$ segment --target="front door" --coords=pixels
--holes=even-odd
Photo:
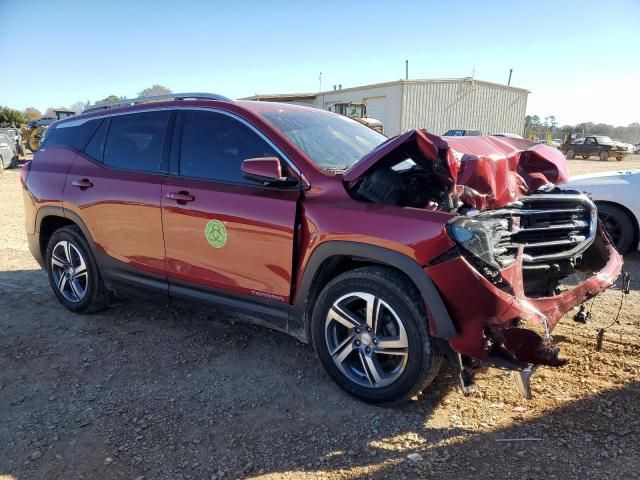
[[[281,188],[269,187],[244,178],[241,173],[241,162],[249,158],[281,156],[272,145],[252,127],[238,118],[229,114],[207,110],[184,110],[178,115],[172,150],[171,167],[172,173],[162,187],[162,206],[167,269],[171,288],[197,285],[202,287],[261,297],[280,302],[288,302],[291,289],[294,231],[297,203],[300,193],[299,188]]]
[[[600,147],[596,141],[595,137],[587,137],[584,142],[582,152],[583,154],[592,156],[595,155],[599,155],[600,151]]]

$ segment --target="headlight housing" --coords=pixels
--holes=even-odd
[[[611,148],[609,148],[613,151],[617,150],[617,147],[615,146],[611,146]]]
[[[505,265],[501,264],[497,257],[508,250],[500,245],[504,237],[509,235],[508,226],[508,220],[504,219],[489,219],[477,220],[473,218],[465,217],[457,217],[448,224],[448,231],[451,238],[455,240],[458,244],[468,252],[488,265],[500,271]]]

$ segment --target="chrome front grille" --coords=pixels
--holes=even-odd
[[[545,262],[573,257],[583,252],[592,242],[596,232],[597,220],[597,213],[595,205],[585,194],[538,194],[522,198],[521,202],[519,227],[511,236],[512,243],[524,245],[524,261],[532,263]]]
[[[536,194],[519,198],[518,203],[498,210],[482,212],[479,217],[499,218],[508,219],[509,225],[495,246],[498,261],[505,266],[513,262],[519,245],[523,245],[523,259],[525,264],[547,263],[559,260],[569,259],[579,255],[591,244],[595,236],[597,223],[597,210],[592,201],[585,194]]]

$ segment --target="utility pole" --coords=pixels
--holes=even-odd
[[[322,72],[320,72],[319,75],[319,92],[322,92]]]
[[[405,61],[405,80],[408,80],[408,75],[409,63],[408,59],[406,60]]]
[[[508,86],[510,86],[510,84],[512,76],[513,69],[511,67],[509,74],[508,82]]]

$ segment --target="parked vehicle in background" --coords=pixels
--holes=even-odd
[[[566,187],[589,193],[591,198],[596,202],[600,219],[612,238],[616,247],[620,253],[627,253],[640,247],[640,170],[630,171],[605,172],[576,176],[571,178]]]
[[[0,128],[0,134],[4,134],[7,135],[14,145],[14,149],[17,155],[24,155],[24,148],[21,137],[20,128],[7,127],[9,128]]]
[[[630,154],[634,152],[634,145],[620,140],[614,139],[613,142],[614,142],[621,147],[622,147],[623,150],[627,150]]]
[[[591,136],[586,136],[582,142],[575,141],[564,144],[560,147],[561,151],[566,154],[567,159],[572,159],[579,154],[584,160],[592,156],[597,156],[600,160],[605,161],[614,156],[619,162],[630,153],[628,149],[620,145],[607,136],[601,135],[593,135]]]
[[[640,143],[636,144],[635,143],[634,149],[634,153],[636,154],[640,153]]]
[[[69,117],[75,115],[75,112],[68,110],[54,110],[55,117],[44,117],[34,121],[29,122],[27,128],[23,130],[22,134],[23,134],[25,144],[30,151],[35,153],[38,149],[43,136],[43,133],[47,126],[58,120],[64,119]]]
[[[446,137],[450,137],[473,136],[481,136],[482,134],[480,130],[470,129],[472,130],[462,129],[453,129],[446,132],[445,132],[443,136]]]
[[[70,312],[89,313],[106,307],[112,294],[132,285],[153,288],[162,293],[221,304],[312,344],[329,376],[348,393],[370,402],[397,402],[419,394],[435,377],[445,354],[458,367],[462,385],[466,388],[469,369],[486,364],[512,369],[524,394],[535,365],[563,365],[550,334],[564,313],[612,285],[622,269],[622,259],[596,225],[596,207],[586,195],[547,187],[567,181],[567,163],[560,151],[513,138],[465,137],[443,139],[418,129],[390,139],[349,118],[316,108],[268,102],[233,101],[217,95],[173,94],[93,107],[79,116],[53,123],[39,151],[22,170],[29,249],[45,269],[56,297]],[[579,270],[587,279],[558,293],[562,280]]]
[[[6,168],[14,168],[17,164],[17,160],[18,158],[13,139],[10,139],[5,133],[0,133],[0,170],[4,170]]]
[[[506,137],[519,139],[523,139],[524,138],[520,135],[512,133],[493,133],[492,136]]]

